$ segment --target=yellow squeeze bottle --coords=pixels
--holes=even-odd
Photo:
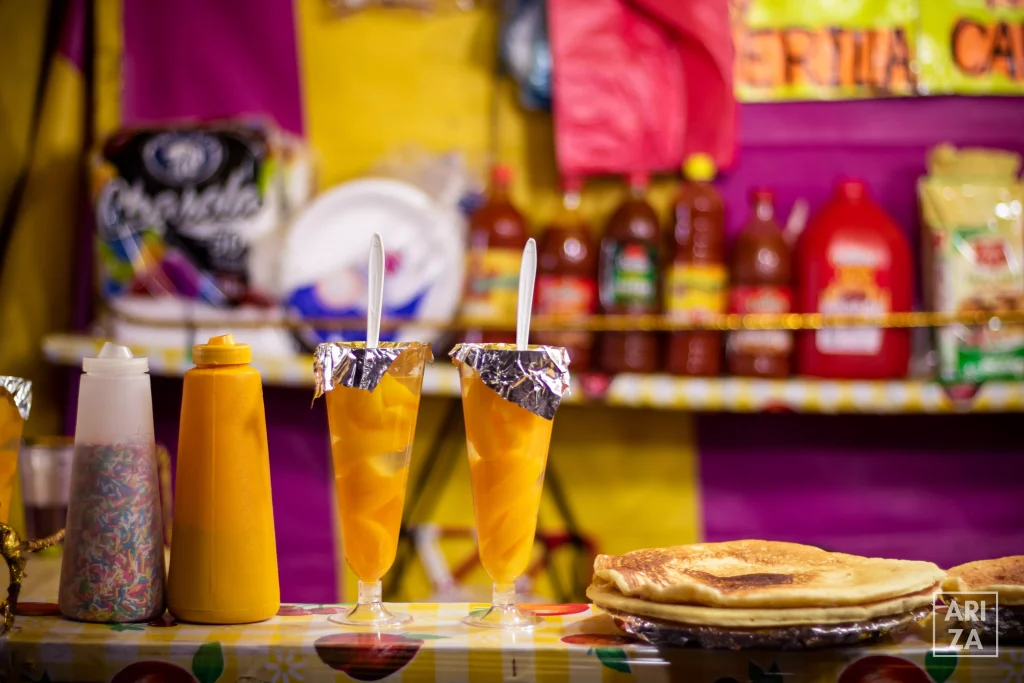
[[[180,421],[171,555],[166,594],[168,610],[181,621],[211,624],[240,624],[265,620],[275,615],[281,605],[264,407],[260,373],[248,365],[252,355],[248,344],[236,344],[230,334],[211,338],[208,344],[193,346],[194,367],[185,374]]]

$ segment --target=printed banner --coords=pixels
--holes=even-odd
[[[918,8],[916,0],[848,0],[841,2],[786,0],[729,0],[735,50],[735,91],[739,101],[765,101],[868,98],[914,95],[916,91],[915,60],[915,25]]]
[[[920,94],[944,94],[948,93],[1009,95],[1024,93],[1024,0],[932,0],[920,3]]]

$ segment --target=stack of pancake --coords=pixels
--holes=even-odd
[[[899,630],[930,615],[935,595],[945,574],[933,563],[860,557],[793,543],[746,540],[634,551],[620,556],[599,555],[595,562],[595,577],[586,594],[594,603],[610,614],[621,628],[653,643],[718,648],[806,648],[861,642]]]
[[[1024,555],[988,560],[976,561],[954,567],[948,571],[942,587],[944,592],[943,598],[946,603],[962,602],[964,598],[976,597],[991,601],[991,593],[998,593],[998,609],[987,609],[979,622],[968,625],[977,629],[982,640],[996,643],[996,634],[1000,645],[1024,644]]]

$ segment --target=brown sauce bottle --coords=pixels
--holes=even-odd
[[[715,174],[714,162],[709,155],[695,154],[687,159],[684,169],[684,181],[680,187],[668,228],[664,283],[664,299],[665,313],[671,320],[682,323],[705,321],[726,311],[728,298],[725,239],[724,210],[721,198],[711,183]],[[675,375],[708,377],[720,375],[722,366],[722,333],[710,330],[670,332],[667,343],[666,370]]]
[[[732,257],[732,286],[730,292],[730,312],[741,314],[779,314],[792,312],[792,273],[789,247],[778,224],[774,221],[773,196],[769,190],[757,189],[752,194],[753,214],[735,242]],[[735,376],[770,378],[784,378],[790,376],[793,341],[791,332],[782,330],[744,330],[728,333],[727,354],[729,372]]]
[[[613,315],[627,314],[642,315],[656,314],[659,310],[658,293],[659,244],[660,228],[656,214],[645,198],[649,175],[639,171],[629,176],[630,194],[610,218],[601,245],[598,280],[600,305],[603,313]],[[658,369],[658,338],[652,331],[604,332],[600,339],[599,367],[607,373],[652,373]]]
[[[497,163],[491,170],[491,182],[487,201],[474,212],[469,219],[466,286],[462,310],[465,316],[508,326],[509,331],[468,329],[466,333],[466,342],[501,343],[514,343],[519,271],[523,250],[528,238],[528,223],[512,203],[508,191],[511,179],[511,170],[506,166]]]
[[[565,319],[584,318],[597,312],[597,272],[598,260],[597,249],[592,234],[579,212],[582,184],[578,178],[566,178],[563,183],[563,204],[551,225],[543,233],[538,244],[538,262],[533,314],[557,316]],[[571,371],[585,372],[591,369],[591,359],[594,333],[583,331],[536,333],[536,343],[565,347],[569,351]]]

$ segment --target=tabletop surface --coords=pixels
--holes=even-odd
[[[402,604],[389,607],[412,614],[413,621],[401,630],[380,633],[348,629],[328,621],[329,616],[346,610],[340,605],[283,605],[277,616],[265,622],[242,626],[206,626],[177,623],[169,614],[150,623],[113,625],[75,623],[60,618],[53,602],[23,602],[12,633],[0,641],[0,662],[8,668],[9,680],[48,681],[180,681],[184,683],[230,681],[278,683],[320,681],[479,681],[502,680],[545,681],[686,681],[714,683],[787,683],[791,681],[838,681],[842,683],[971,683],[979,681],[1024,682],[1024,649],[1003,647],[996,658],[938,657],[931,650],[931,628],[925,622],[898,637],[874,645],[795,652],[659,650],[618,631],[609,617],[591,605],[530,605],[545,621],[531,630],[507,632],[467,627],[460,622],[469,612],[486,606],[462,604]]]

